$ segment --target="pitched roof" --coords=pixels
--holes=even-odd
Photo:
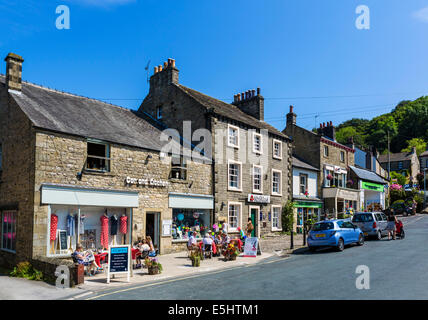
[[[257,119],[247,114],[234,105],[226,103],[222,101],[206,95],[197,91],[184,86],[178,83],[177,87],[183,92],[194,99],[202,105],[208,109],[212,108],[216,114],[238,121],[255,128],[264,129],[271,133],[284,138],[288,138],[289,137],[272,126],[265,122]]]
[[[293,155],[292,160],[292,166],[295,167],[301,168],[314,171],[318,171],[320,170],[316,168]]]
[[[386,184],[389,183],[374,172],[364,169],[355,167],[353,166],[349,166],[351,169],[360,179],[374,182],[384,184]]]
[[[400,153],[390,153],[390,160],[391,162],[400,161],[411,160],[412,153],[410,152],[404,152]],[[388,162],[388,155],[386,154],[384,155],[380,155],[378,159],[380,163],[384,163]]]
[[[22,82],[22,92],[10,91],[10,94],[19,106],[31,121],[35,127],[52,131],[97,139],[109,142],[153,150],[160,151],[162,146],[160,139],[161,131],[136,115],[131,110],[109,104],[101,101],[57,91],[26,82]],[[0,77],[0,82],[4,88],[5,79],[4,75]]]
[[[428,151],[424,151],[424,152],[420,154],[420,157],[427,157],[428,155]]]

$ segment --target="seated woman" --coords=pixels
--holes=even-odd
[[[150,250],[150,246],[148,245],[146,240],[143,240],[140,244],[138,248],[139,249],[141,254],[137,256],[136,261],[137,259],[137,264],[136,268],[140,268],[142,264],[141,265],[141,260],[146,258],[149,254]]]
[[[187,246],[188,250],[198,249],[199,247],[197,245],[196,236],[197,234],[194,230],[191,235],[188,241]]]
[[[149,247],[149,252],[148,256],[151,257],[155,257],[157,255],[155,250],[153,244],[152,240],[150,236],[147,236],[145,240],[146,240],[146,243]]]
[[[83,247],[79,244],[78,244],[73,254],[74,259],[76,260],[78,264],[81,264],[89,267],[89,276],[92,276],[91,272],[94,267],[95,269],[96,270],[101,269],[96,263],[91,252],[83,252]]]

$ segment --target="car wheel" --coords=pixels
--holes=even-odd
[[[382,234],[380,230],[379,230],[376,237],[377,240],[381,240],[382,238]]]
[[[364,238],[362,234],[359,235],[359,241],[358,239],[357,245],[362,246],[364,243]]]
[[[340,252],[344,250],[344,242],[342,238],[341,237],[338,241],[338,244],[336,249]]]

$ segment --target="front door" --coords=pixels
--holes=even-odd
[[[150,236],[153,242],[155,249],[159,249],[160,241],[159,227],[160,221],[160,213],[156,212],[148,212],[146,215],[146,236]]]
[[[260,208],[256,206],[250,206],[250,218],[254,227],[253,231],[251,233],[251,237],[259,237],[258,219],[259,218]]]

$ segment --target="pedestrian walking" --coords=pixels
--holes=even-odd
[[[254,227],[252,223],[252,220],[249,218],[248,220],[246,233],[247,235],[247,237],[251,237],[252,232],[254,229]]]
[[[391,240],[391,235],[392,237],[392,239],[395,240],[396,238],[396,228],[395,224],[397,221],[396,216],[395,216],[393,211],[391,209],[387,217],[387,226],[388,236],[388,240]]]

